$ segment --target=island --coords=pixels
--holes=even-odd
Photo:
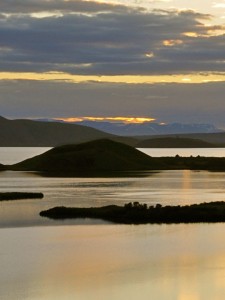
[[[181,205],[173,206],[168,205],[164,206],[158,204],[149,207],[145,204],[141,204],[138,202],[128,203],[123,206],[111,205],[100,207],[81,208],[77,207],[56,207],[40,212],[40,216],[57,220],[58,219],[65,219],[88,218],[100,219],[120,224],[160,224],[183,223],[206,223],[225,222],[225,202],[222,201],[218,202],[213,202],[180,206]]]
[[[162,164],[140,151],[128,145],[107,139],[100,139],[95,141],[79,144],[64,145],[62,146],[56,147],[42,154],[26,160],[8,167],[8,169],[18,171],[33,171],[57,173],[80,172],[100,172],[123,171],[144,170],[162,168]]]
[[[27,199],[40,199],[44,197],[43,193],[39,193],[25,192],[1,192],[0,195],[0,201],[16,200]]]
[[[90,176],[94,176],[100,172],[118,172],[141,171],[166,170],[185,170],[183,169],[194,170],[225,171],[225,157],[182,157],[178,155],[174,157],[151,157],[136,149],[135,148],[125,144],[107,139],[102,139],[80,144],[73,144],[56,147],[42,154],[12,165],[2,166],[3,169],[17,171],[32,171],[39,172],[43,174],[51,173],[55,176],[65,174],[76,174],[76,176],[80,176],[85,173]]]

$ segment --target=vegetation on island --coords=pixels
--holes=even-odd
[[[1,192],[0,195],[0,201],[16,200],[27,199],[40,199],[44,197],[45,196],[41,193],[22,192]]]
[[[196,204],[181,206],[180,205],[174,206],[162,206],[161,204],[157,204],[154,206],[147,206],[147,204],[140,204],[139,202],[127,203],[123,206],[112,205],[100,207],[83,208],[71,207],[55,207],[45,211],[40,212],[40,216],[47,217],[53,219],[62,219],[85,218],[101,219],[115,223],[126,224],[145,224],[150,223],[152,224],[157,223],[161,224],[164,223],[168,224],[173,223],[199,223],[204,222],[208,223],[213,222],[225,222],[225,202],[215,202]]]

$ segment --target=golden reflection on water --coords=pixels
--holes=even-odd
[[[182,173],[182,180],[181,184],[182,192],[182,199],[180,199],[182,203],[180,204],[187,203],[190,201],[190,196],[187,192],[187,190],[191,190],[192,186],[192,178],[191,171],[189,170],[183,170]],[[175,197],[178,195],[174,195]]]
[[[191,171],[189,170],[183,170],[182,184],[182,188],[185,189],[190,189],[192,188],[191,179]]]
[[[0,298],[6,300],[35,299],[56,299],[95,300],[99,299],[116,300],[128,299],[133,300],[139,299],[144,300],[150,299],[169,300],[223,300],[225,295],[225,247],[224,234],[225,224],[193,224],[189,225],[142,225],[138,226],[122,225],[87,225],[24,228],[16,229],[0,229],[1,244],[0,253],[1,260],[0,277],[0,285],[5,287],[0,292]]]

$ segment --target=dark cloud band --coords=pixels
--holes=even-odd
[[[27,1],[16,1],[10,0],[0,3],[1,16],[0,14],[0,57],[1,71],[20,72],[28,71],[37,72],[60,71],[76,74],[108,75],[127,74],[138,75],[198,72],[205,72],[220,71],[224,69],[225,53],[224,55],[225,40],[222,34],[214,36],[210,33],[225,29],[221,26],[208,27],[204,25],[203,21],[211,16],[191,11],[165,11],[160,10],[150,11],[139,9],[132,9],[127,6],[99,3],[92,1]],[[32,14],[45,11],[45,15],[38,17]],[[46,11],[52,12],[47,15]]]

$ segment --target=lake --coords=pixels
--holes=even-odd
[[[210,157],[225,157],[225,148],[139,148],[139,150],[153,157],[158,157],[173,156],[177,155],[185,157],[189,157],[191,156],[195,157],[199,155],[201,156]]]
[[[132,201],[138,201],[150,205],[158,203],[165,204],[183,204],[225,200],[225,174],[216,172],[180,170],[172,171],[133,173],[132,177],[86,178],[63,178],[43,177],[31,172],[0,172],[0,191],[36,191],[45,193],[44,199],[37,199],[0,202],[0,299],[9,300],[36,299],[115,300],[129,299],[181,300],[222,300],[225,296],[225,241],[224,237],[225,227],[223,223],[211,224],[147,225],[117,225],[99,220],[54,221],[39,217],[39,211],[58,205],[73,206],[98,206],[110,204],[122,204]],[[5,163],[9,161],[14,162],[40,153],[46,149],[23,149],[10,148],[6,151],[0,148],[0,162]]]
[[[216,157],[225,157],[225,148],[139,148],[139,150],[151,156],[155,157],[180,155],[181,156],[204,156],[211,157],[209,156]],[[0,163],[7,164],[11,164],[19,162],[23,160],[43,153],[52,148],[50,147],[0,147]]]

